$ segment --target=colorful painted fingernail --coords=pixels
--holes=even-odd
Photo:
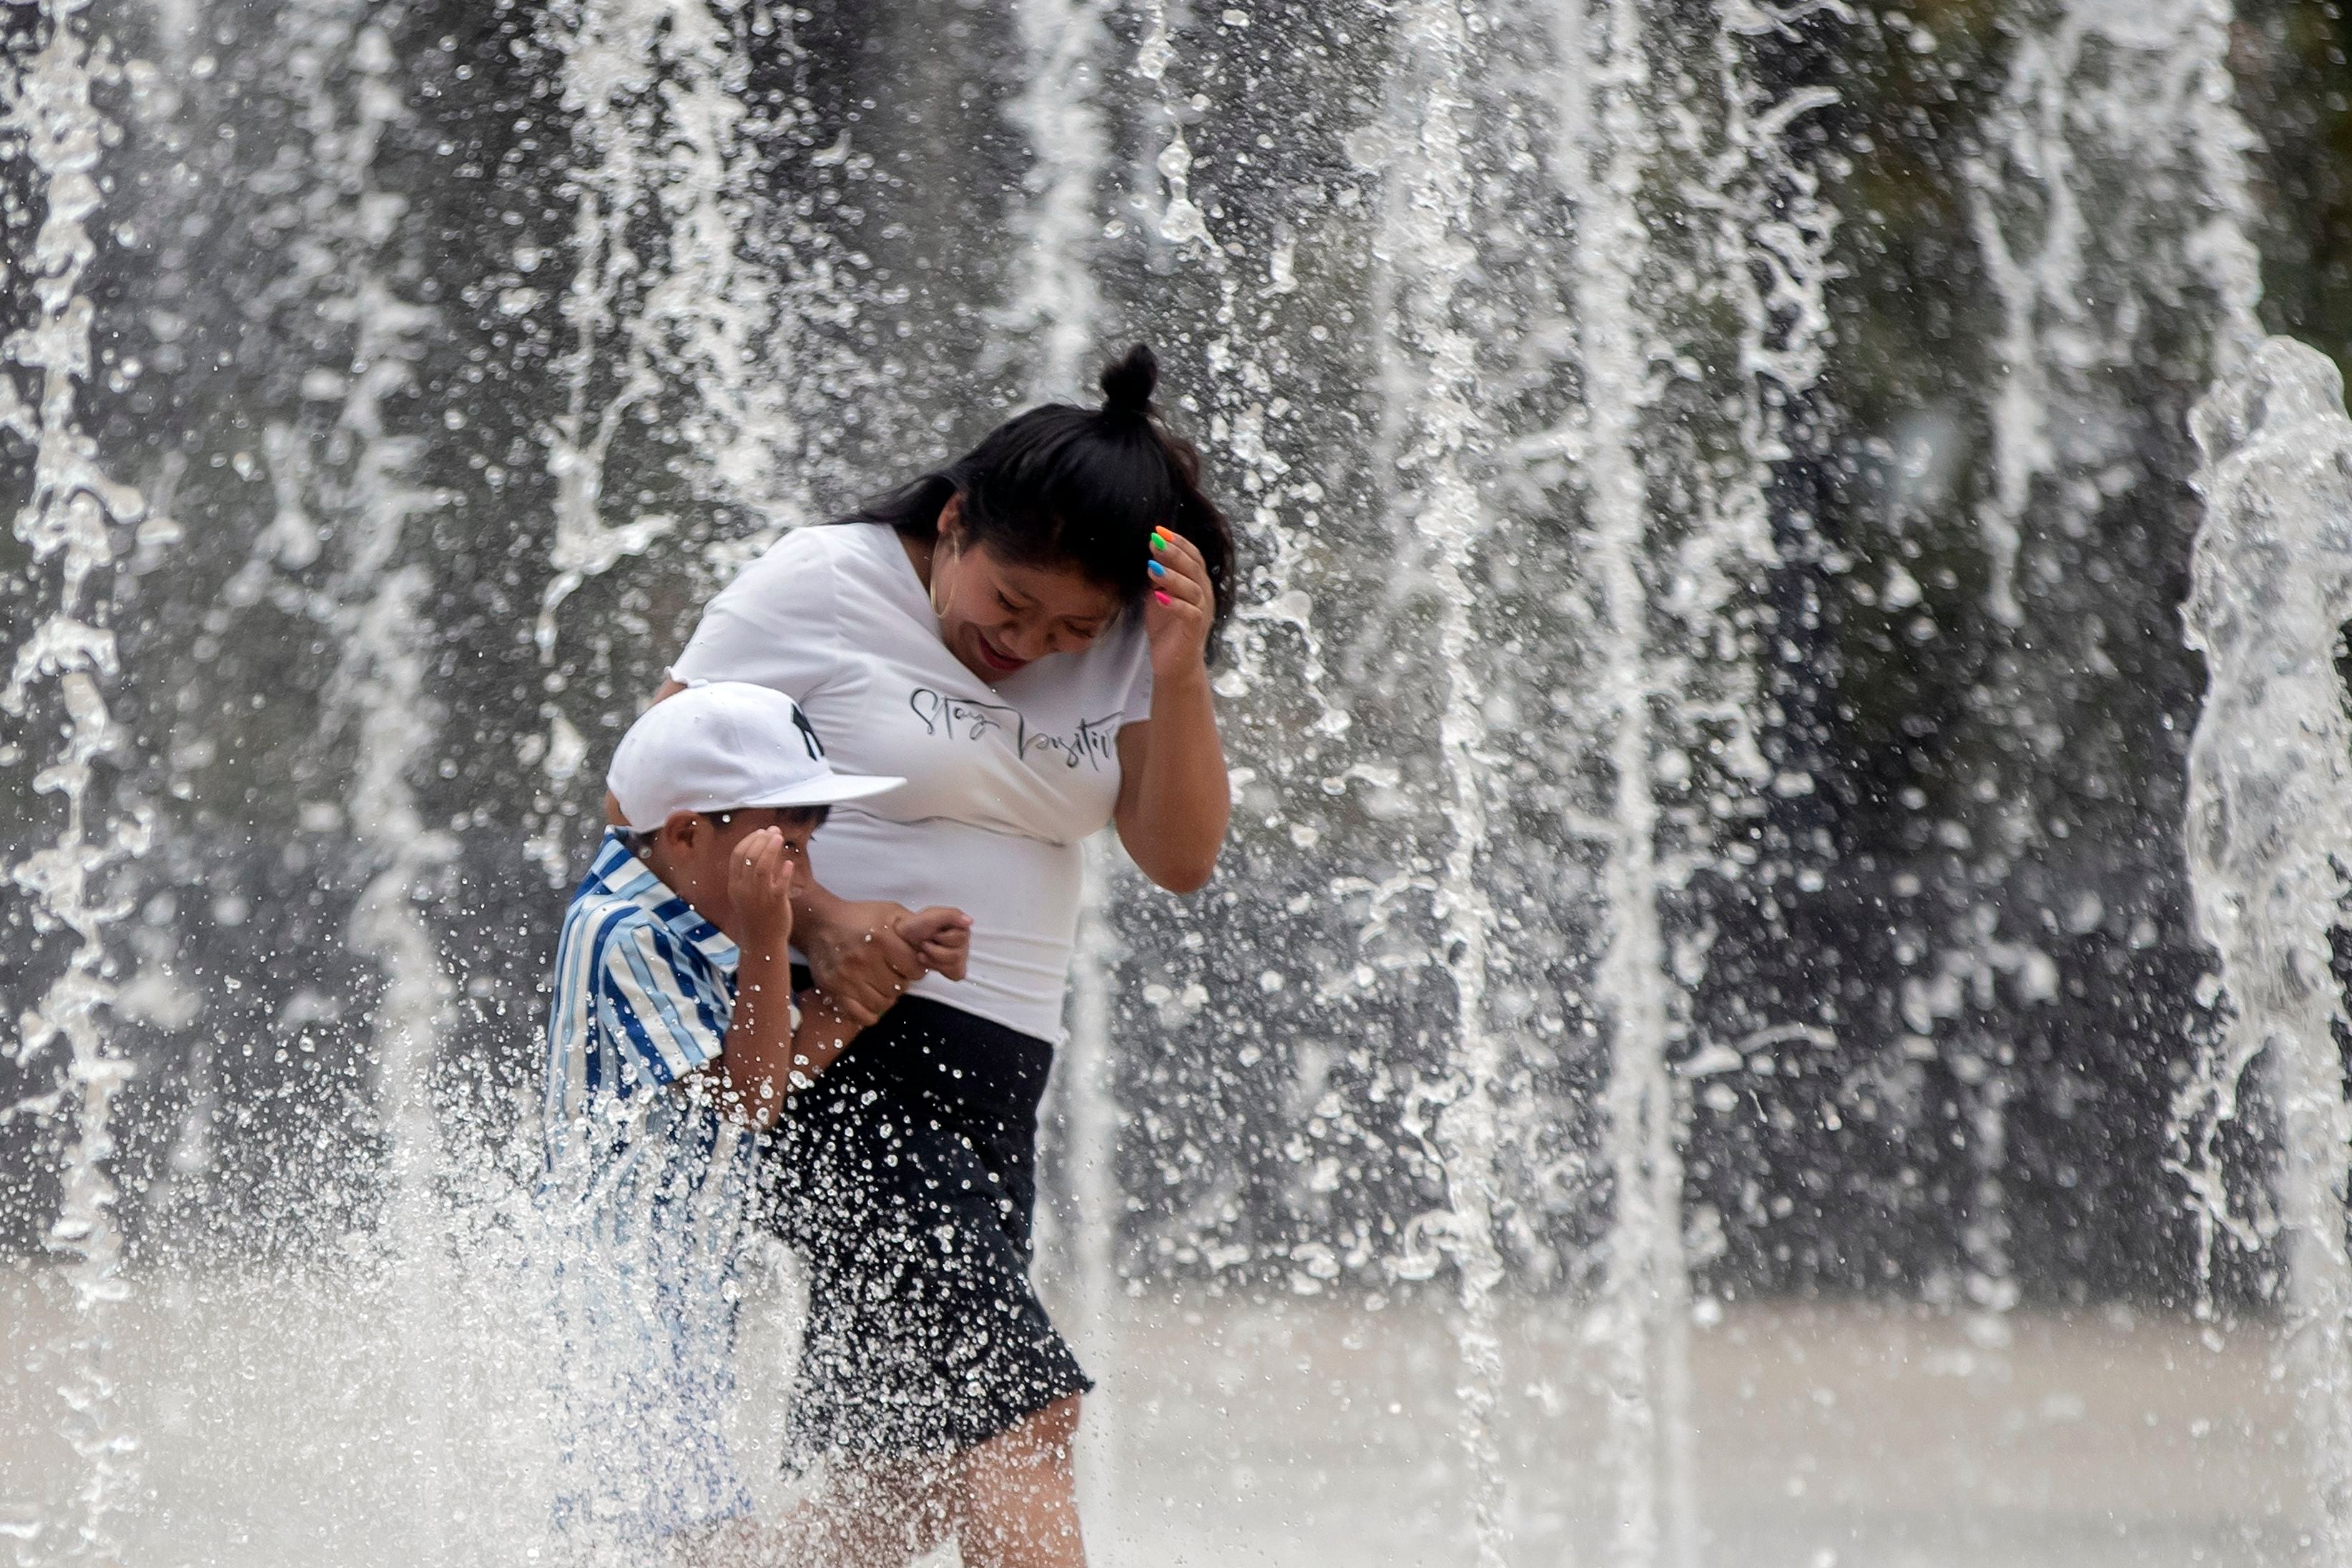
[[[1170,595],[1163,591],[1154,591],[1154,598],[1164,606],[1172,602]]]
[[[1148,562],[1149,570],[1154,577],[1163,577],[1167,574],[1165,567],[1160,562],[1155,560]]]
[[[1164,549],[1168,548],[1170,540],[1156,528],[1151,534],[1151,543],[1153,548],[1159,549]]]

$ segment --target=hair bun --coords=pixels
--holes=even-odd
[[[1104,367],[1098,382],[1105,396],[1103,413],[1148,416],[1158,374],[1157,359],[1148,345],[1139,342],[1132,346],[1124,356]]]

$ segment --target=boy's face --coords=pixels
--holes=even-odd
[[[817,824],[813,814],[803,810],[785,808],[751,808],[715,813],[674,812],[649,842],[646,860],[656,873],[699,914],[732,939],[743,940],[744,923],[732,900],[730,878],[731,858],[751,835],[773,827],[782,834],[787,853],[805,869],[806,850]]]

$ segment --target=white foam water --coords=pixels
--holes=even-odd
[[[1023,89],[1007,107],[1007,117],[1027,141],[1030,162],[1013,225],[1018,237],[1009,269],[1010,293],[991,316],[997,337],[982,353],[979,368],[983,376],[1016,358],[1015,339],[1028,344],[1022,378],[1027,401],[1087,401],[1102,306],[1091,254],[1100,237],[1111,130],[1098,92],[1108,37],[1107,6],[1099,0],[1020,0],[1013,12],[1014,29],[1026,63]]]
[[[2345,1186],[2352,1131],[2337,1032],[2347,1021],[2332,944],[2352,882],[2341,857],[2352,836],[2352,717],[2336,660],[2352,611],[2352,421],[2345,414],[2341,374],[2322,353],[2289,340],[2269,339],[2200,403],[2192,422],[2202,460],[2195,483],[2205,503],[2184,615],[2189,641],[2207,660],[2207,696],[2190,749],[2187,843],[2199,935],[2219,954],[2227,1023],[2199,1065],[2189,1094],[2204,1124],[2208,1158],[2214,1129],[2242,1116],[2256,1068],[2279,1132],[2275,1222],[2287,1263],[2279,1373],[2294,1393],[2324,1563],[2352,1558],[2352,1260],[2347,1260]],[[2217,1179],[2198,1185],[2204,1223],[2259,1240],[2269,1228],[2235,1218]]]

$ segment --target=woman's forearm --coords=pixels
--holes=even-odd
[[[898,927],[909,912],[895,902],[847,900],[831,892],[805,873],[794,883],[793,897],[795,943],[805,957],[817,985],[855,1030],[871,1025],[928,967],[921,955]]]
[[[1229,783],[1206,668],[1198,665],[1173,679],[1156,683],[1150,722],[1122,732],[1120,750],[1126,783],[1116,819],[1121,841],[1140,870],[1154,882],[1177,893],[1195,892],[1213,876],[1231,816]]]
[[[796,945],[805,953],[813,946],[829,941],[836,931],[845,902],[824,888],[813,874],[805,871],[796,879],[792,898]]]

